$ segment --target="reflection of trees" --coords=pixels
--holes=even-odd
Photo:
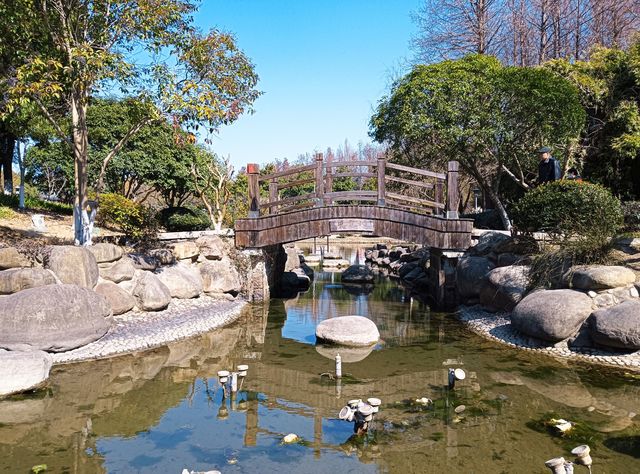
[[[266,312],[260,307],[256,306],[249,309],[244,317],[235,324],[200,337],[175,343],[144,353],[78,364],[56,366],[52,371],[48,391],[39,392],[22,400],[0,400],[0,472],[29,472],[33,464],[46,463],[52,472],[95,473],[104,472],[101,456],[86,453],[96,451],[96,437],[122,436],[129,437],[155,426],[167,411],[189,396],[198,377],[207,378],[215,377],[217,370],[227,369],[245,358],[254,355],[252,349],[263,342],[266,323]]]

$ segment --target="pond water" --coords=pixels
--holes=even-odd
[[[431,312],[427,306],[410,297],[395,282],[382,278],[367,292],[341,286],[339,274],[318,272],[310,290],[291,300],[272,300],[269,305],[250,306],[234,325],[153,351],[94,362],[54,367],[49,390],[0,402],[0,472],[28,473],[35,464],[47,464],[47,472],[94,473],[180,473],[184,469],[255,473],[285,472],[326,473],[344,472],[461,473],[545,473],[544,461],[557,455],[571,459],[570,449],[585,442],[592,447],[593,473],[640,472],[640,424],[633,415],[640,410],[640,380],[622,371],[565,363],[517,351],[487,341],[466,330],[452,315]],[[348,314],[366,315],[377,323],[384,341],[369,351],[341,351],[345,376],[340,384],[321,373],[334,371],[334,349],[315,346],[314,328],[321,319]],[[384,403],[372,429],[366,436],[354,437],[352,424],[337,419],[338,410],[351,398],[380,397]],[[215,376],[218,370],[229,369],[246,362],[250,369],[237,398],[224,398]],[[562,438],[547,429],[542,422],[553,416],[577,423],[571,435]],[[468,376],[451,391],[445,387],[448,367],[462,367]],[[297,433],[304,441],[293,445],[281,444],[287,433]],[[433,398],[434,404],[425,407],[414,402],[421,397]],[[579,465],[575,473],[588,471]],[[460,404],[467,409],[455,413]]]

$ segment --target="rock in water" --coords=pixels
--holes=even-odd
[[[116,284],[110,281],[103,281],[94,287],[94,291],[105,298],[111,307],[114,315],[119,315],[130,311],[136,305],[136,300],[125,290]]]
[[[511,322],[514,328],[526,335],[552,342],[558,342],[576,334],[580,327],[592,312],[592,302],[589,296],[578,291],[563,289],[561,290],[547,290],[537,291],[528,295],[518,303],[511,315]]]
[[[595,311],[589,319],[589,333],[594,342],[601,345],[620,349],[633,350],[640,350],[640,302],[636,301],[626,301],[616,306]]]
[[[374,281],[374,275],[371,269],[365,265],[351,265],[342,273],[341,278],[342,282],[353,283],[370,283]]]
[[[92,253],[85,247],[67,246],[54,246],[50,248],[50,253],[45,259],[45,267],[51,269],[56,275],[62,283],[77,285],[86,288],[93,288],[97,283],[99,274],[99,270],[96,259]]]
[[[635,274],[631,269],[621,266],[590,265],[574,268],[571,281],[571,287],[586,290],[599,290],[611,288],[622,287],[634,283],[636,279]]]
[[[316,337],[318,341],[348,346],[369,346],[377,343],[380,337],[378,329],[374,322],[365,317],[353,315],[332,318],[322,321],[316,328]]]
[[[48,379],[53,360],[50,354],[42,351],[30,351],[26,352],[14,351],[4,351],[0,350],[0,396],[5,396],[35,389],[41,386]]]
[[[51,352],[62,352],[87,344],[102,337],[108,330],[111,324],[111,309],[107,301],[101,296],[90,290],[75,285],[57,284],[28,289],[0,299],[0,347],[12,350],[43,350]]]
[[[30,288],[54,284],[57,283],[56,277],[51,270],[35,267],[37,268],[16,268],[0,271],[0,295],[5,294],[10,294]]]

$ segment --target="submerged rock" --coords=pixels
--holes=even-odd
[[[592,310],[592,302],[589,296],[578,291],[563,289],[561,290],[547,290],[537,291],[528,295],[518,303],[511,315],[511,323],[514,328],[522,333],[545,341],[556,342],[566,339],[576,334],[580,327],[590,315]]]
[[[341,277],[341,281],[348,283],[370,283],[374,281],[374,276],[373,272],[370,268],[365,265],[351,265],[342,273]]]
[[[6,351],[0,350],[0,396],[5,396],[35,389],[41,386],[48,379],[53,360],[51,355],[42,351],[30,351],[26,352],[14,351]]]
[[[322,321],[316,328],[316,336],[319,341],[348,346],[369,346],[377,343],[380,337],[378,329],[374,322],[367,318],[362,316],[352,315],[332,318]]]

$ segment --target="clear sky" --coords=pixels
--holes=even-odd
[[[327,146],[336,147],[346,139],[353,145],[368,141],[368,121],[379,99],[387,92],[391,79],[401,72],[411,55],[409,41],[415,27],[410,18],[411,12],[420,8],[420,0],[204,0],[195,21],[204,29],[214,27],[234,33],[239,46],[252,61],[260,78],[258,89],[265,93],[255,102],[255,114],[244,116],[230,126],[222,127],[211,147],[220,155],[231,155],[231,161],[237,169],[249,162],[265,163],[277,158],[295,159],[300,153],[326,150]]]

